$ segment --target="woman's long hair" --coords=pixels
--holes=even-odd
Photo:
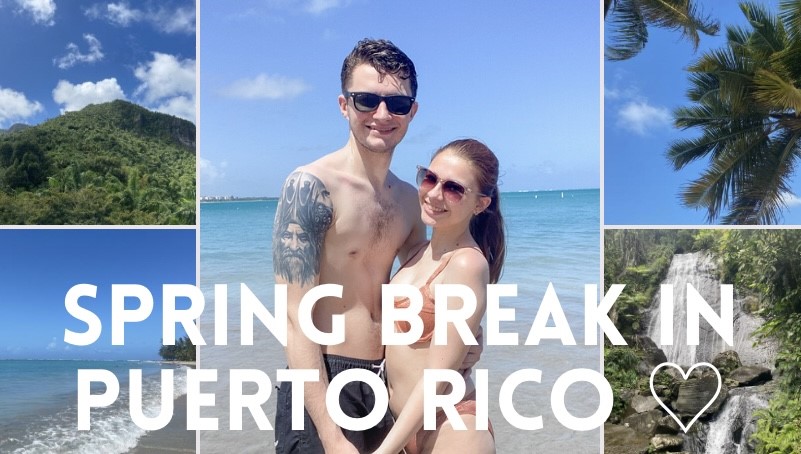
[[[476,171],[475,175],[481,194],[491,197],[491,202],[486,209],[471,219],[469,227],[471,234],[489,263],[490,283],[495,284],[500,278],[505,257],[505,229],[500,207],[498,184],[499,164],[497,157],[486,145],[476,139],[459,139],[449,143],[435,152],[434,156],[446,150],[450,151],[466,160]]]

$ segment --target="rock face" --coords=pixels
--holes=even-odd
[[[697,379],[690,379],[680,385],[678,397],[673,406],[679,414],[693,416],[697,414],[714,398],[718,388],[718,381],[717,376],[711,375],[707,375]],[[728,389],[725,385],[721,385],[721,390],[714,402],[709,408],[704,411],[704,415],[715,413],[721,406],[725,400],[728,394]]]
[[[772,379],[772,374],[770,369],[759,366],[742,366],[732,371],[728,378],[737,382],[739,386],[753,386],[762,384]]]
[[[630,414],[641,413],[647,412],[651,410],[659,408],[659,404],[657,400],[651,395],[644,396],[642,395],[634,395],[629,404],[630,408]]]
[[[669,415],[665,415],[658,421],[655,432],[658,434],[677,434],[681,429],[677,422]]]
[[[712,363],[719,371],[722,376],[730,374],[734,370],[742,366],[739,356],[735,350],[727,350],[716,355],[712,362]]]
[[[604,429],[604,454],[644,454],[648,453],[650,442],[649,437],[638,433],[631,428],[619,425],[609,424],[605,424]]]
[[[736,294],[733,302],[734,342],[733,348],[725,342],[706,320],[702,319],[699,326],[699,345],[690,346],[688,342],[686,289],[688,284],[692,285],[716,313],[721,314],[720,273],[715,259],[708,251],[674,255],[663,284],[672,285],[674,289],[673,314],[674,323],[673,344],[662,347],[669,361],[684,366],[689,366],[703,361],[712,362],[716,355],[727,350],[736,350],[741,363],[771,367],[775,359],[777,348],[774,342],[763,340],[755,345],[752,334],[755,329],[764,324],[765,320],[744,310],[744,299]],[[658,342],[661,337],[661,296],[657,296],[651,304],[647,335]]]
[[[681,447],[683,443],[683,438],[679,435],[660,434],[655,436],[651,439],[650,444],[651,448],[656,451],[669,451],[674,450]]]
[[[656,428],[663,416],[663,412],[657,408],[644,413],[634,414],[623,419],[621,423],[625,426],[635,430],[639,433],[644,435],[651,436],[656,433]]]
[[[658,365],[667,361],[667,358],[663,350],[658,347],[652,339],[647,336],[641,336],[636,336],[636,345],[644,352],[643,357],[643,361],[648,373]]]

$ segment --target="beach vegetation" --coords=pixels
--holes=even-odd
[[[175,345],[162,345],[159,350],[159,356],[166,361],[183,361],[192,362],[196,361],[196,347],[192,342],[188,335],[175,340]]]

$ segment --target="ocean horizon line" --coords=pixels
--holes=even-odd
[[[236,196],[232,195],[226,196],[204,195],[206,196],[200,196],[200,203],[208,203],[232,201],[261,201],[278,200],[279,196]],[[554,192],[586,191],[593,190],[601,190],[597,187],[590,188],[553,189],[532,189],[508,191],[501,191],[501,194],[537,193]]]
[[[0,358],[0,361],[69,361],[80,362],[78,361],[87,362],[131,362],[154,363],[174,363],[175,361],[152,359],[109,359],[67,358]]]

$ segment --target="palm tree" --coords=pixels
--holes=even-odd
[[[608,60],[626,60],[638,54],[646,45],[648,38],[648,26],[654,26],[678,31],[697,48],[700,41],[699,33],[710,35],[716,35],[719,29],[719,22],[701,15],[691,0],[604,0],[605,17],[611,12],[609,40],[610,44],[606,45],[605,55]]]
[[[666,155],[677,171],[695,160],[708,157],[710,165],[702,175],[683,189],[681,195],[685,205],[706,210],[707,220],[712,223],[727,210],[721,221],[728,224],[769,224],[779,222],[786,198],[790,193],[789,182],[801,155],[801,48],[801,0],[785,0],[780,3],[780,15],[773,15],[760,5],[744,2],[739,5],[750,24],[750,29],[728,26],[726,47],[708,52],[689,68],[691,85],[687,95],[694,105],[677,109],[674,113],[675,125],[682,129],[701,128],[701,137],[674,141],[669,148]]]

